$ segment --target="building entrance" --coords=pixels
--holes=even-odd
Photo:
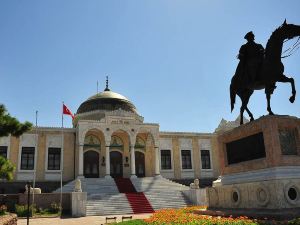
[[[136,151],[135,154],[135,160],[136,176],[139,177],[145,177],[145,157],[144,153]]]
[[[120,152],[116,151],[111,151],[110,154],[110,173],[111,177],[115,178],[122,177],[123,177],[123,163],[122,154]]]
[[[98,153],[94,151],[88,151],[84,153],[84,176],[87,178],[98,178],[99,176],[99,153]]]

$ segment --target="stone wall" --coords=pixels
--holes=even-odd
[[[58,204],[60,203],[60,193],[43,193],[41,194],[35,194],[34,197],[34,205],[35,203],[36,207],[40,207],[44,209],[46,208],[50,208],[52,203],[54,202]],[[62,207],[64,212],[70,212],[71,210],[71,193],[63,193],[62,196]],[[19,194],[19,204],[22,205],[26,205],[27,203],[27,194]],[[30,200],[32,203],[32,194]]]

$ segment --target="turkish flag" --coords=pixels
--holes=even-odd
[[[69,115],[73,118],[71,119],[74,119],[74,115],[72,113],[64,103],[63,106],[63,114]]]

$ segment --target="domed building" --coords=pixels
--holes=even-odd
[[[8,158],[16,167],[13,182],[9,185],[4,182],[0,189],[4,193],[11,193],[23,191],[25,182],[29,180],[35,180],[44,193],[52,191],[60,184],[61,174],[64,184],[79,178],[83,179],[92,178],[121,178],[161,177],[188,184],[196,178],[200,178],[200,184],[205,186],[219,175],[218,164],[216,160],[217,144],[216,133],[169,132],[160,131],[158,123],[145,123],[134,104],[127,98],[120,94],[109,89],[107,81],[105,90],[90,97],[79,105],[73,121],[73,128],[65,128],[45,127],[40,127],[17,138],[9,136],[0,138],[0,154]]]

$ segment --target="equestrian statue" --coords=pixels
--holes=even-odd
[[[240,49],[238,57],[240,61],[238,65],[235,73],[231,81],[230,88],[231,112],[234,108],[236,94],[240,97],[242,104],[240,110],[240,124],[243,124],[243,114],[245,109],[250,118],[250,122],[254,120],[253,116],[247,106],[250,98],[254,91],[257,90],[265,89],[265,91],[267,102],[267,110],[271,116],[275,114],[271,111],[270,101],[271,97],[276,87],[276,82],[291,83],[292,94],[289,100],[292,104],[295,101],[296,91],[293,77],[292,79],[284,75],[284,66],[281,61],[283,44],[285,41],[291,39],[300,35],[300,26],[292,24],[287,24],[285,19],[283,24],[274,31],[267,42],[266,49],[264,50],[263,46],[254,42],[254,35],[252,31],[247,33],[244,38],[248,41]],[[292,51],[296,49],[300,43],[298,43],[300,36],[297,41],[293,46],[291,50]]]

